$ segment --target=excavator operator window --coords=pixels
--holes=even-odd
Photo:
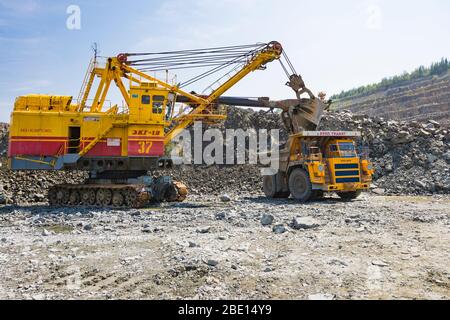
[[[146,105],[150,104],[150,96],[148,95],[142,95],[141,99],[141,103],[144,104],[148,104]]]
[[[165,98],[165,96],[155,95],[153,97],[153,105],[152,112],[155,114],[162,114],[163,110],[163,106]]]

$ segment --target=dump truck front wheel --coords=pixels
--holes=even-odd
[[[356,190],[358,191],[344,192],[338,192],[337,194],[341,199],[346,200],[348,201],[353,200],[357,198],[361,195],[362,191],[360,190]]]
[[[292,195],[294,199],[304,202],[309,201],[312,195],[313,195],[312,186],[308,173],[304,169],[298,168],[292,171],[289,176],[289,188]]]

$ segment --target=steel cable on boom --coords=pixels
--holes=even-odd
[[[143,53],[126,53],[127,56],[150,55],[161,55],[170,54],[191,53],[197,53],[202,51],[211,50],[221,50],[219,49],[225,50],[241,48],[259,47],[267,45],[266,43],[260,43],[262,44],[241,45],[234,46],[220,47],[205,48],[199,49],[182,50],[178,51],[157,52]]]
[[[128,64],[139,66],[153,66],[154,69],[158,68],[167,67],[167,69],[171,69],[171,66],[178,66],[181,64],[187,65],[192,64],[197,64],[202,65],[206,64],[206,62],[210,63],[215,62],[213,63],[227,62],[235,59],[239,57],[243,57],[251,55],[256,50],[235,53],[232,54],[228,53],[219,55],[208,55],[189,57],[191,58],[183,57],[177,57],[168,61],[164,58],[160,59],[155,58],[148,62],[140,62],[132,61]],[[148,67],[150,68],[145,68],[145,70],[152,70],[152,68]]]
[[[199,64],[207,62],[218,62],[216,63],[230,61],[230,59],[233,59],[237,57],[242,57],[246,55],[241,55],[237,56],[233,55],[233,56],[217,58],[213,57],[201,58],[197,58],[193,60],[187,60],[165,61],[157,61],[149,63],[141,63],[133,64],[133,66],[144,67],[149,66],[147,67],[161,65],[167,66],[183,64]]]
[[[193,50],[177,51],[175,56],[173,52],[153,53],[145,53],[146,55],[153,54],[151,55],[172,54],[168,56],[160,56],[152,58],[146,59],[133,60],[128,62],[129,65],[144,66],[144,65],[157,64],[164,62],[169,65],[174,62],[180,61],[185,62],[195,62],[200,61],[206,59],[216,59],[234,58],[240,55],[248,54],[248,51],[241,51],[243,50],[236,51],[237,45],[231,49],[214,50],[206,49],[201,49]],[[139,54],[134,53],[126,55],[132,55],[134,56]],[[255,48],[255,45],[250,46]],[[257,47],[261,47],[258,44]]]
[[[250,45],[227,47],[223,47],[200,49],[177,51],[164,52],[146,53],[127,53],[126,56],[149,55],[165,55],[165,56],[146,59],[143,59],[128,61],[128,65],[136,65],[140,62],[152,62],[166,60],[173,61],[187,59],[185,58],[197,59],[217,57],[217,58],[224,57],[233,57],[242,54],[247,54],[250,52],[248,50],[237,50],[250,47],[256,49],[266,45],[267,44],[257,44],[255,45]],[[251,52],[255,50],[251,50]]]
[[[139,61],[137,62],[133,61],[132,63],[128,63],[129,65],[138,66],[152,65],[162,63],[171,64],[169,63],[184,62],[188,62],[192,61],[193,62],[205,60],[218,60],[231,59],[245,54],[247,53],[242,53],[238,54],[218,55],[208,55],[196,57],[182,57],[171,59],[156,59],[149,61]]]
[[[175,69],[182,69],[181,65],[182,66],[188,66],[185,68],[199,67],[211,65],[211,66],[216,65],[221,65],[226,64],[230,62],[235,63],[239,63],[247,61],[246,56],[237,56],[233,60],[225,59],[227,60],[208,59],[200,61],[190,62],[180,62],[169,64],[164,63],[162,64],[150,66],[146,68],[140,69],[140,71],[154,71],[157,69],[161,69],[165,70],[170,69],[170,70]]]
[[[191,65],[185,66],[186,65],[180,66],[171,67],[170,70],[190,69],[195,68],[201,68],[206,67],[219,66],[224,64],[221,62],[219,63],[211,63]],[[160,71],[164,71],[168,70],[167,67],[156,67],[158,68],[153,67],[151,68],[149,68],[139,69],[139,71],[147,72]],[[239,60],[241,61],[237,61],[237,63],[243,63],[247,61],[248,60]]]
[[[262,49],[267,46],[267,43],[256,43],[258,44],[220,47],[215,47],[199,49],[172,51],[135,53],[128,53],[125,55],[134,57],[145,56],[150,56],[149,58],[132,60],[127,62],[128,65],[139,67],[138,70],[146,72],[172,70],[214,67],[190,79],[179,84],[180,87],[185,87],[223,70],[233,65],[248,63],[255,54]],[[289,67],[293,70],[293,66],[287,56],[283,51],[283,55]],[[283,69],[289,77],[287,69],[280,60]],[[224,74],[220,79],[227,75]]]
[[[132,64],[136,64],[141,62],[145,63],[146,62],[161,61],[165,60],[172,61],[183,59],[200,59],[203,57],[221,57],[237,55],[242,54],[249,52],[248,50],[244,51],[238,51],[214,52],[206,52],[199,54],[185,54],[179,55],[161,56],[145,59],[132,60],[127,63]]]
[[[219,66],[203,73],[181,84],[182,87],[184,87],[200,80],[212,74],[224,69],[229,66],[235,64],[239,63],[239,59],[243,57],[239,57],[235,59],[234,59]],[[259,49],[256,49],[251,51],[247,53],[249,54],[243,55],[246,57],[250,56],[256,53]]]
[[[282,52],[283,56],[288,64],[288,65],[290,68],[293,74],[298,75],[298,74],[295,69],[288,56],[286,52],[284,51]]]

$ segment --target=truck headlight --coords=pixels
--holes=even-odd
[[[324,165],[320,164],[318,167],[318,171],[321,172],[325,171],[324,170]]]
[[[370,171],[374,170],[373,169],[373,165],[372,164],[368,164],[367,169]]]

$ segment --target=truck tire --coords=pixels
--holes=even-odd
[[[362,191],[363,190],[356,190],[358,191],[344,192],[337,192],[337,194],[340,198],[344,200],[349,201],[353,200],[357,198],[361,195]]]
[[[285,199],[289,198],[290,194],[289,192],[284,192],[279,190],[280,188],[277,184],[277,177],[278,176],[275,175],[271,176],[264,176],[263,179],[263,190],[266,197],[274,199],[278,198],[281,199]]]
[[[309,175],[304,169],[298,168],[292,171],[289,176],[289,188],[293,198],[302,202],[306,202],[310,199],[313,194],[311,181],[310,180]]]

